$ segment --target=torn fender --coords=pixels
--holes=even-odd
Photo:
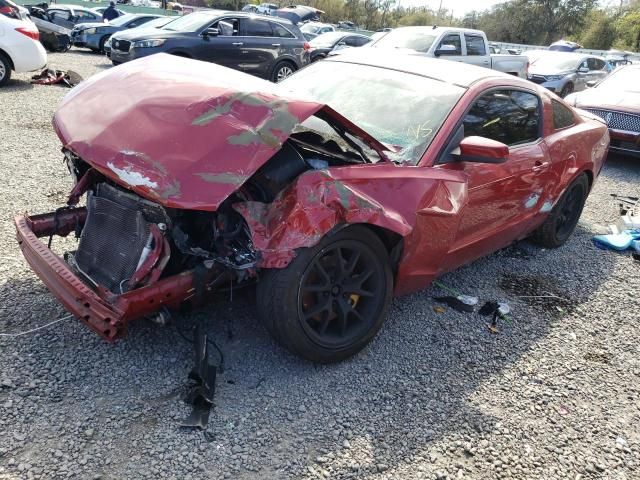
[[[167,207],[213,211],[278,151],[297,125],[319,112],[364,139],[380,153],[385,147],[326,105],[307,99],[283,95],[275,84],[214,64],[186,59],[164,54],[159,54],[130,62],[92,77],[74,88],[64,99],[53,120],[54,127],[64,146],[110,179],[144,197]]]
[[[361,223],[375,225],[397,233],[405,240],[396,280],[396,294],[407,293],[424,287],[424,280],[432,277],[453,243],[463,210],[468,200],[466,176],[461,172],[406,166],[385,163],[355,167],[336,167],[325,170],[307,172],[301,175],[270,204],[255,202],[240,202],[233,206],[245,219],[250,228],[254,245],[261,255],[261,268],[285,268],[294,257],[296,248],[315,246],[322,237],[338,225]]]

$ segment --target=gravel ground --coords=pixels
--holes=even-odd
[[[498,334],[490,333],[483,317],[447,310],[439,315],[433,311],[435,288],[395,300],[384,328],[366,351],[336,366],[311,366],[279,348],[257,322],[251,294],[221,302],[205,311],[175,319],[189,325],[202,318],[226,355],[226,369],[219,377],[216,401],[207,433],[179,429],[178,424],[190,411],[181,400],[192,361],[192,346],[176,337],[176,329],[137,321],[125,340],[111,346],[73,319],[30,335],[0,339],[0,479],[33,478],[189,478],[274,479],[286,478],[431,479],[435,478],[640,479],[640,318],[638,265],[628,256],[594,249],[589,238],[603,226],[616,220],[617,211],[609,193],[639,195],[640,165],[637,161],[610,158],[587,205],[579,228],[565,247],[551,252],[523,242],[443,277],[442,282],[470,295],[507,301],[512,307],[512,321],[500,323]],[[17,332],[36,327],[67,314],[26,266],[16,244],[11,218],[18,212],[47,212],[62,204],[70,185],[50,119],[66,89],[55,86],[31,86],[27,74],[18,74],[0,94],[1,133],[0,140],[0,333]],[[74,51],[50,55],[50,66],[74,70],[87,77],[110,67],[104,57]],[[562,298],[532,299],[522,295],[551,295]]]

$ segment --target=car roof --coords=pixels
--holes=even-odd
[[[201,10],[193,13],[202,14],[214,17],[225,15],[232,15],[239,18],[255,18],[263,20],[274,21],[274,22],[284,24],[289,26],[294,25],[290,20],[280,17],[268,15],[258,14],[260,13],[238,11],[218,10]]]
[[[476,82],[488,78],[506,78],[513,80],[518,78],[508,74],[482,67],[475,66],[460,62],[450,61],[408,53],[400,53],[395,50],[389,50],[378,48],[353,48],[322,61],[352,63],[377,67],[405,72],[426,77],[467,88]]]
[[[49,4],[48,10],[49,9],[56,9],[71,10],[86,11],[94,13],[92,9],[87,7],[75,5],[67,4]]]
[[[402,30],[410,30],[440,33],[440,32],[454,30],[458,32],[467,33],[471,34],[484,35],[484,31],[480,30],[464,28],[454,27],[439,26],[436,25],[432,26],[410,26],[400,27],[393,29],[393,31]]]

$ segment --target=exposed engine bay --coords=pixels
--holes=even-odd
[[[261,254],[254,248],[249,229],[243,217],[233,208],[234,204],[249,201],[269,203],[296,178],[306,171],[369,161],[366,154],[355,141],[332,135],[328,139],[311,129],[302,129],[292,135],[280,150],[214,212],[168,208],[143,198],[103,176],[88,164],[68,150],[64,152],[70,172],[77,182],[69,200],[71,206],[77,202],[81,195],[86,192],[87,221],[75,228],[79,241],[77,250],[65,253],[65,261],[91,289],[105,289],[115,295],[123,294],[185,271],[204,269],[218,272],[233,284],[241,285],[257,277],[257,263]]]

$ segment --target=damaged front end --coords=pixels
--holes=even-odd
[[[114,340],[125,335],[130,320],[151,315],[163,307],[174,308],[197,305],[221,285],[241,285],[255,278],[257,257],[244,219],[225,204],[216,212],[189,211],[166,208],[123,189],[85,165],[86,170],[70,196],[69,205],[49,214],[30,216],[19,216],[15,219],[18,241],[25,257],[35,272],[68,310],[107,340]],[[65,237],[74,233],[78,239],[77,250],[65,252],[62,258],[54,254],[40,239],[48,239],[49,247],[54,236]],[[86,189],[86,207],[73,206]]]

